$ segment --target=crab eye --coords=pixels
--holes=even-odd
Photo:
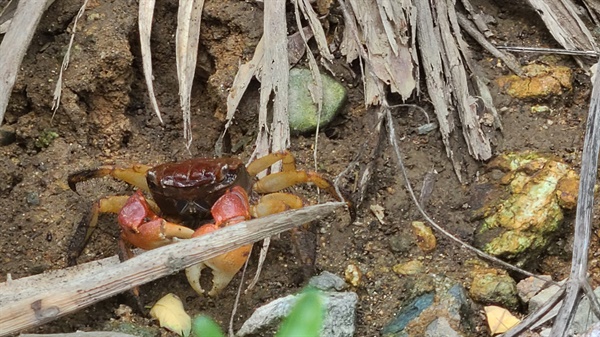
[[[148,171],[146,177],[147,183],[149,188],[151,189],[157,187],[158,183],[157,181],[156,174],[154,171]]]
[[[221,182],[228,185],[233,183],[235,180],[237,175],[235,171],[230,169],[229,165],[225,164],[221,169]]]

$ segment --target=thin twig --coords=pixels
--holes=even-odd
[[[592,51],[570,50],[553,48],[543,48],[531,47],[509,46],[497,46],[497,49],[509,51],[527,53],[550,54],[564,55],[581,56],[596,57],[600,56],[600,52]]]

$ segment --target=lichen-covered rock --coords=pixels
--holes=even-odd
[[[572,89],[572,69],[562,66],[550,66],[539,64],[532,64],[523,67],[524,76],[520,77],[516,75],[511,75],[500,77],[497,81],[499,86],[503,87],[510,96],[523,99],[532,98],[541,98],[553,95],[559,95],[564,91],[568,91]]]
[[[559,231],[564,218],[564,211],[572,209],[576,206],[579,176],[567,164],[556,159],[529,152],[503,154],[490,162],[490,168],[506,172],[499,182],[502,193],[488,201],[476,212],[476,218],[482,219],[475,236],[475,244],[487,253],[505,259],[522,266],[535,261],[541,252],[548,246]]]
[[[289,81],[289,99],[288,103],[289,121],[290,129],[294,132],[304,133],[316,130],[318,119],[317,106],[313,100],[310,89],[312,87],[316,87],[310,69],[294,68],[290,70]],[[334,118],[341,108],[346,99],[347,93],[346,88],[340,83],[334,79],[324,74],[321,74],[323,93],[323,101],[320,120],[320,127],[324,127]]]
[[[475,268],[471,274],[473,279],[469,291],[469,295],[473,300],[482,304],[491,305],[499,305],[503,307],[515,309],[519,303],[517,295],[517,286],[515,281],[504,271],[488,268]]]

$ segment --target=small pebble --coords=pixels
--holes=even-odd
[[[362,273],[360,269],[354,264],[349,264],[346,269],[344,274],[345,278],[346,281],[352,285],[352,286],[357,287],[360,285],[362,277]]]
[[[37,192],[31,192],[27,194],[26,199],[27,204],[31,205],[32,206],[37,206],[41,203],[40,202],[39,196]]]

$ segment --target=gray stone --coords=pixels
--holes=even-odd
[[[325,316],[322,330],[319,336],[326,337],[350,337],[354,336],[355,326],[355,314],[358,297],[356,293],[352,292],[322,292],[325,306]],[[282,319],[289,314],[299,295],[289,295],[285,297],[277,299],[255,310],[249,319],[245,322],[235,336],[265,336],[271,331],[275,331]]]
[[[551,276],[547,275],[543,275],[539,278],[533,277],[529,277],[524,279],[517,283],[517,289],[519,298],[525,303],[529,302],[531,298],[543,289],[546,285],[548,281],[551,281]]]
[[[443,317],[439,317],[427,326],[425,333],[425,337],[459,337],[464,336],[454,330],[450,325],[447,319]]]
[[[309,281],[309,285],[314,287],[320,290],[327,291],[332,291],[336,290],[339,291],[344,289],[348,286],[344,280],[340,277],[334,274],[327,271],[323,271],[320,275],[312,277]]]
[[[316,130],[318,118],[317,110],[317,106],[314,102],[309,88],[315,87],[311,71],[308,69],[294,68],[290,70],[289,78],[288,107],[290,129],[294,132],[302,133],[309,132]],[[340,83],[334,79],[324,74],[321,74],[323,94],[323,101],[320,122],[320,127],[323,127],[331,121],[340,110],[347,97],[347,92],[345,87]]]

